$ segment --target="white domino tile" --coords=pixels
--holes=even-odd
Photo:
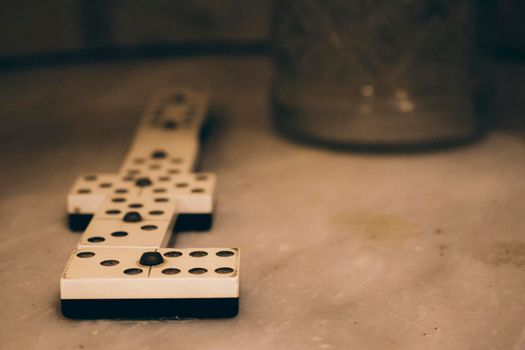
[[[141,189],[135,185],[136,180],[144,177],[151,178],[159,189],[164,182],[181,182],[174,179],[181,175],[191,175],[199,149],[199,132],[206,114],[208,103],[208,98],[205,92],[197,88],[177,88],[162,91],[155,95],[145,113],[129,152],[124,161],[119,172],[115,174],[88,174],[80,176],[75,182],[68,195],[68,214],[94,214],[106,197],[110,195],[135,194],[141,193]],[[185,199],[181,205],[182,213],[211,213],[213,199],[202,195],[190,197],[184,194]],[[166,128],[166,123],[173,123],[173,128]],[[161,157],[155,157],[159,152],[163,153]],[[152,192],[156,194],[153,189],[149,189],[145,192]]]
[[[199,149],[199,134],[207,109],[208,97],[202,90],[190,88],[180,88],[161,92],[153,98],[144,115],[129,151],[118,174],[82,174],[75,182],[68,195],[68,213],[94,215],[71,256],[61,277],[60,286],[62,302],[66,301],[64,314],[74,316],[86,312],[83,306],[86,300],[111,300],[112,306],[118,299],[162,299],[180,299],[213,300],[220,303],[224,300],[234,300],[239,297],[239,251],[234,248],[195,248],[189,249],[165,248],[170,238],[178,214],[213,214],[216,177],[209,173],[192,173]],[[238,304],[229,302],[227,315],[235,315]],[[148,256],[154,255],[154,262],[140,261],[144,253]],[[167,314],[177,314],[178,310],[167,310]]]
[[[123,247],[138,248],[142,247],[152,249],[166,245],[170,238],[174,221],[162,221],[158,220],[129,223],[121,220],[111,220],[95,218],[90,223],[87,229],[82,235],[81,239],[78,245],[78,249],[85,249],[95,247]]]
[[[142,254],[151,250],[143,248],[132,249],[128,248],[88,248],[72,252],[61,279],[61,299],[144,299],[185,298],[239,298],[239,250],[231,248],[156,249],[164,259],[164,263],[154,266],[144,266],[139,263]]]

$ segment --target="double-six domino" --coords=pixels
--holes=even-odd
[[[68,211],[70,228],[84,231],[75,251],[71,254],[62,276],[60,286],[62,311],[65,316],[73,318],[186,317],[231,317],[237,315],[239,296],[239,250],[235,248],[208,248],[178,249],[166,247],[173,230],[205,230],[211,228],[214,205],[215,175],[207,173],[193,173],[199,149],[199,134],[207,111],[208,97],[202,90],[191,88],[181,88],[161,92],[152,99],[139,126],[136,136],[119,172],[115,174],[84,174],[76,180],[68,196]]]

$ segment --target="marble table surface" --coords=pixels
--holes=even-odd
[[[272,128],[267,93],[272,73],[268,60],[258,57],[163,59],[140,62],[114,62],[0,72],[0,177],[2,185],[0,200],[0,349],[122,349],[525,349],[525,137],[514,129],[495,131],[476,144],[440,152],[400,155],[373,155],[329,151],[294,143],[277,135]],[[79,172],[116,172],[128,147],[137,122],[149,96],[157,88],[184,83],[205,85],[213,92],[213,126],[204,150],[202,169],[218,174],[218,203],[213,230],[205,233],[181,233],[174,241],[175,247],[236,246],[242,250],[241,309],[237,318],[221,320],[112,320],[74,321],[63,318],[59,306],[59,278],[67,258],[80,236],[68,231],[65,220],[65,196]]]

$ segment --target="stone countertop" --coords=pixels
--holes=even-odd
[[[2,194],[0,198],[0,348],[5,349],[118,349],[123,348],[164,349],[525,349],[525,137],[515,130],[498,130],[474,145],[440,152],[409,155],[371,155],[328,151],[293,143],[276,135],[272,129],[267,94],[272,69],[266,59],[254,58],[209,58],[110,63],[0,72],[0,142]],[[204,149],[203,170],[218,174],[218,201],[214,228],[208,233],[179,233],[174,242],[177,247],[236,246],[242,250],[241,309],[237,318],[221,320],[75,321],[63,318],[59,308],[59,277],[80,235],[69,232],[65,222],[65,196],[75,177],[82,172],[113,172],[118,169],[149,96],[155,89],[176,83],[207,85],[213,94],[212,130]]]

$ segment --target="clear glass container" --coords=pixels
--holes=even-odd
[[[274,2],[273,35],[275,77],[271,92],[277,127],[289,135],[338,146],[398,147],[448,144],[472,139],[479,129],[474,100],[476,80],[474,73],[474,31],[475,15],[473,2],[469,0],[283,0]]]

